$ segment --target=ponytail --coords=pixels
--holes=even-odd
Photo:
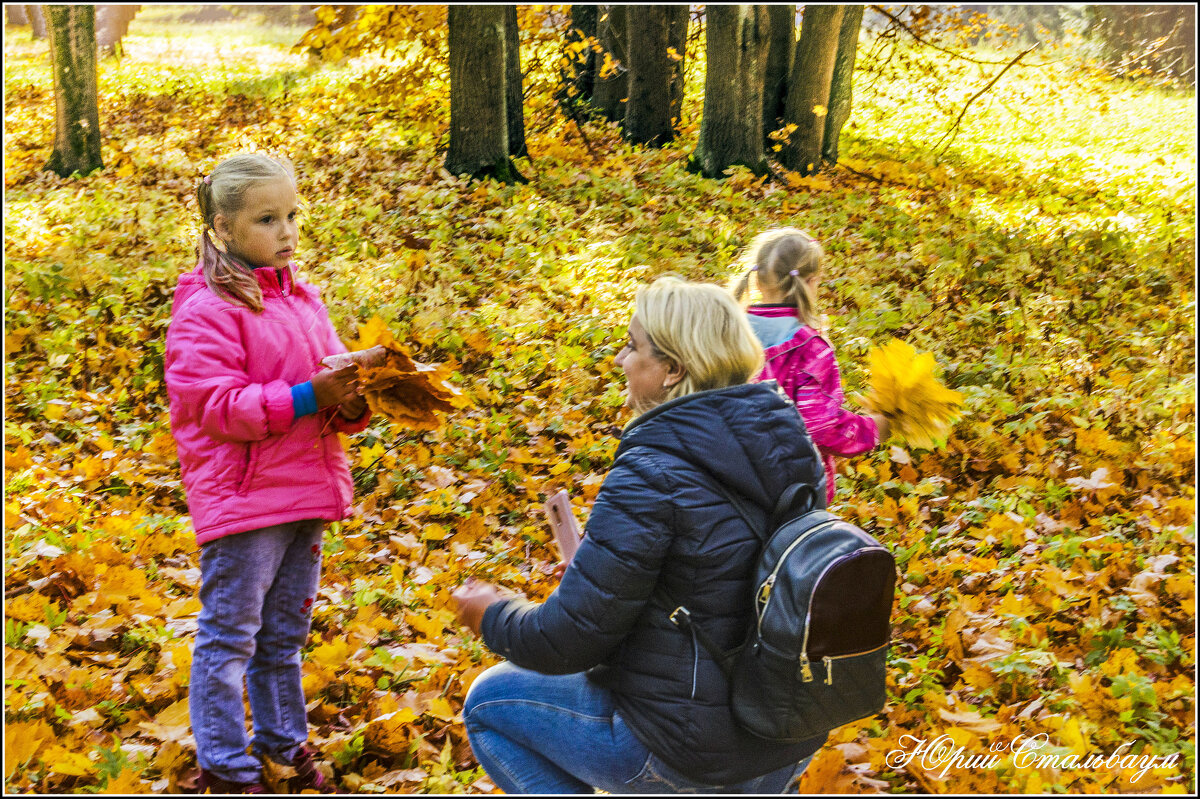
[[[787,303],[796,308],[796,316],[804,324],[818,330],[821,326],[820,315],[817,311],[815,299],[813,292],[806,278],[801,278],[794,269],[787,277],[791,283],[787,290],[786,299]]]
[[[212,227],[206,225],[201,234],[198,246],[200,264],[207,287],[216,294],[231,302],[244,305],[256,313],[261,313],[264,307],[261,288],[251,268],[229,254],[217,248],[215,243],[216,233]]]
[[[755,271],[755,267],[751,267],[738,277],[734,279],[730,286],[730,290],[735,300],[744,306],[748,304],[749,285],[751,274]]]

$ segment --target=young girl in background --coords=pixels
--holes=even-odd
[[[794,403],[822,457],[826,478],[827,501],[832,503],[835,493],[835,456],[853,456],[869,451],[888,436],[888,422],[881,414],[857,415],[843,408],[844,396],[834,350],[825,336],[816,303],[823,267],[824,251],[815,239],[794,227],[766,231],[755,238],[743,260],[747,270],[733,285],[734,298],[747,303],[752,276],[762,301],[747,308],[750,324],[763,347],[766,362],[758,381],[774,379]]]
[[[199,790],[226,793],[265,793],[260,756],[297,769],[290,788],[332,791],[305,745],[308,737],[299,652],[307,638],[320,573],[322,535],[326,522],[348,517],[352,500],[352,480],[338,433],[362,431],[370,417],[355,385],[355,367],[321,370],[321,358],[345,351],[314,288],[295,280],[292,259],[298,240],[296,191],[291,164],[259,154],[229,157],[200,182],[196,192],[203,223],[197,269],[182,276],[176,289],[165,357],[171,423],[200,554],[202,608],[193,656],[189,703],[200,769]],[[253,755],[247,753],[243,677],[253,718]]]

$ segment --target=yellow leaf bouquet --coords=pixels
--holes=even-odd
[[[401,345],[395,341],[376,316],[360,330],[360,345],[365,339],[379,342],[366,349],[325,358],[322,362],[335,369],[351,364],[357,365],[362,392],[371,411],[382,415],[396,423],[415,430],[433,430],[440,425],[439,416],[455,406],[464,404],[460,391],[448,381],[449,373],[443,369],[415,361]]]
[[[872,349],[868,355],[870,375],[870,392],[861,401],[868,410],[886,416],[894,433],[912,447],[933,448],[937,441],[946,437],[952,424],[961,416],[962,394],[943,386],[935,377],[936,361],[931,353],[917,354],[913,347],[897,338],[882,347]]]

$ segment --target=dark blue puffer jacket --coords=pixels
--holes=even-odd
[[[556,591],[541,605],[517,599],[492,604],[482,622],[483,639],[494,652],[527,669],[556,674],[584,671],[613,690],[617,707],[636,736],[667,764],[697,782],[721,786],[756,777],[795,762],[818,749],[825,737],[795,744],[773,744],[740,729],[730,713],[728,681],[705,649],[687,632],[669,622],[669,614],[679,603],[689,607],[694,621],[722,647],[730,650],[742,642],[752,622],[752,579],[761,543],[716,485],[744,496],[766,514],[789,484],[808,481],[824,493],[822,464],[795,408],[771,381],[694,393],[663,404],[635,419],[625,429],[614,463],[590,512],[585,538]]]

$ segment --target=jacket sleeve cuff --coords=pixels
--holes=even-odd
[[[307,381],[291,387],[291,392],[295,418],[316,413],[318,409],[314,388],[311,381]]]
[[[296,416],[294,409],[291,387],[283,381],[273,381],[263,386],[263,400],[266,412],[268,434],[279,434],[287,431],[291,426]]]
[[[480,635],[486,645],[495,653],[507,658],[510,654],[505,646],[501,643],[501,639],[496,628],[500,615],[511,602],[511,600],[501,600],[491,604],[486,608],[480,623]]]

